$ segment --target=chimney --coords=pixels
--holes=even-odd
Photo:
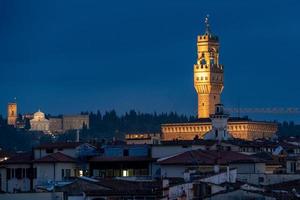
[[[77,129],[76,134],[76,142],[79,142],[80,138],[79,133],[79,129]]]
[[[220,168],[219,164],[215,164],[214,167],[214,171],[215,173],[219,173],[220,172]]]
[[[229,166],[227,166],[227,175],[226,173],[227,177],[227,181],[229,184],[230,180],[230,173]]]

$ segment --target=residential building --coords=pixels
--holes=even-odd
[[[49,144],[41,145],[33,149],[33,152],[18,153],[0,164],[1,190],[7,192],[22,192],[35,191],[40,187],[51,187],[55,184],[60,182],[69,181],[75,177],[79,176],[88,175],[89,167],[88,169],[87,157],[89,157],[97,155],[96,148],[92,145],[85,143],[58,143],[54,144]]]
[[[92,157],[89,161],[89,164],[91,175],[97,177],[118,177],[139,176],[152,176],[152,164],[154,161],[151,156],[150,146],[146,145],[108,145],[103,148],[103,154],[101,155]]]
[[[64,193],[66,197],[81,200],[89,199],[87,200],[100,199],[160,199],[162,195],[162,186],[161,181],[157,180],[133,180],[109,179],[99,179],[83,177],[77,177],[72,183],[60,186],[55,186],[55,191],[65,192]]]
[[[161,175],[164,177],[184,177],[184,173],[188,170],[192,169],[196,169],[204,173],[217,170],[214,168],[218,168],[217,171],[224,169],[228,167],[237,169],[237,173],[265,173],[265,162],[262,160],[243,154],[236,152],[231,151],[215,150],[203,150],[200,149],[188,151],[163,158],[158,159],[157,161],[160,166],[161,170]]]
[[[159,144],[161,140],[161,133],[129,133],[125,135],[126,144]]]

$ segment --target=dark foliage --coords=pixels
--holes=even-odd
[[[113,110],[105,112],[102,115],[99,110],[95,113],[82,112],[82,114],[88,114],[90,118],[90,126],[88,130],[85,124],[83,130],[80,131],[80,141],[88,141],[103,142],[103,140],[109,141],[113,138],[119,139],[123,139],[126,133],[143,133],[150,132],[148,133],[160,132],[161,124],[167,123],[192,122],[196,121],[196,118],[192,116],[179,115],[174,112],[156,114],[158,113],[142,113],[132,110],[120,116]],[[6,120],[0,116],[0,147],[9,150],[30,150],[35,145],[42,143],[47,143],[55,141],[76,141],[76,131],[69,131],[64,134],[57,135],[54,137],[37,132],[31,132],[24,130],[18,130],[11,126],[6,125]],[[292,122],[279,123],[279,137],[296,136],[300,136],[300,125],[296,125]],[[28,121],[25,128],[30,128]]]
[[[187,122],[195,120],[195,117],[188,117],[184,115],[179,115],[173,112],[167,113],[159,113],[161,114],[153,113],[145,113],[137,112],[134,110],[125,113],[124,115],[118,116],[116,112],[114,110],[110,111],[106,111],[103,116],[99,110],[95,113],[82,112],[81,114],[88,114],[90,119],[90,126],[88,130],[86,127],[80,132],[80,138],[83,140],[95,140],[99,141],[103,139],[110,140],[113,138],[123,139],[126,133],[141,133],[150,132],[148,133],[160,132],[160,128],[162,123],[168,123]],[[71,131],[63,135],[58,136],[58,140],[62,141],[73,140],[76,136],[76,132]]]
[[[289,122],[285,121],[281,123],[280,122],[278,127],[279,131],[279,136],[281,137],[296,136],[300,136],[300,125],[297,125],[292,121]]]
[[[82,112],[82,114],[88,114],[90,119],[90,126],[88,130],[86,124],[80,132],[80,137],[81,141],[92,141],[103,142],[103,138],[107,141],[112,140],[112,138],[123,139],[126,132],[128,133],[160,132],[160,125],[164,123],[187,122],[195,120],[195,117],[188,117],[184,115],[179,115],[174,112],[156,114],[158,113],[142,113],[132,110],[120,116],[117,115],[116,111],[113,110],[107,111],[102,114],[98,111],[95,113]],[[26,123],[25,130],[18,130],[13,127],[6,125],[6,121],[0,116],[0,147],[11,150],[30,150],[35,145],[39,143],[48,143],[54,141],[74,141],[76,138],[76,131],[69,131],[64,134],[57,135],[54,137],[40,133],[25,131],[30,128],[29,120]]]

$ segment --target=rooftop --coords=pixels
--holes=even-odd
[[[71,162],[75,162],[77,161],[73,158],[60,152],[56,152],[56,153],[51,154],[36,160],[34,161],[37,163],[50,163],[65,162],[63,163],[68,162],[73,163]]]
[[[208,140],[198,139],[196,140],[175,140],[161,141],[161,144],[160,144],[156,146],[165,145],[163,146],[167,145],[171,145],[169,146],[174,145],[174,146],[177,145],[185,146],[192,145],[200,145],[211,146],[215,144],[216,144],[217,141],[213,140]]]
[[[240,123],[238,122],[246,123],[244,122],[251,123],[270,124],[277,124],[276,122],[270,121],[261,121],[253,120],[247,117],[229,117],[228,122],[231,123]],[[170,123],[162,124],[162,126],[168,126],[173,125],[171,126],[180,125],[192,125],[207,124],[211,124],[211,119],[209,118],[198,118],[200,119],[195,119],[194,121],[183,123]]]
[[[89,181],[88,179],[78,178],[72,183],[56,189],[58,191],[67,191],[70,193],[74,194],[85,192],[89,196],[93,196],[104,195],[108,196],[117,195],[149,195],[151,196],[157,194],[161,191],[161,181],[132,181],[113,179],[96,179],[99,181]]]
[[[32,163],[33,159],[33,157],[32,152],[25,152],[23,153],[18,153],[14,155],[7,160],[3,161],[2,164],[28,164]]]
[[[93,162],[124,162],[124,161],[128,162],[132,162],[147,161],[153,161],[154,159],[150,157],[144,156],[96,156],[94,157],[93,157],[88,161]]]
[[[205,151],[207,150],[203,150],[197,149],[199,150],[193,150],[178,154],[170,157],[162,158],[158,160],[158,163],[164,165],[180,165],[184,164],[193,165],[210,165],[219,164],[224,165],[232,163],[253,163],[264,162],[263,160],[247,155],[236,152],[229,151],[215,150]]]
[[[35,147],[35,149],[47,149],[62,148],[75,148],[83,143],[79,142],[55,142],[57,143],[52,143],[42,144]]]
[[[0,150],[0,158],[8,157],[12,156],[12,154],[6,151],[2,150]]]

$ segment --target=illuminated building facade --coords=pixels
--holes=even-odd
[[[198,54],[197,64],[194,65],[194,86],[198,95],[198,118],[209,118],[210,114],[214,114],[216,104],[220,104],[220,96],[223,89],[223,66],[219,62],[219,42],[218,37],[213,35],[210,30],[209,22],[207,17],[205,21],[206,26],[206,30],[204,35],[198,36],[197,41],[197,56]]]
[[[39,110],[37,111],[39,112],[35,112],[33,117],[34,118],[30,120],[30,124],[31,128],[30,131],[41,131],[46,133],[49,132],[49,120],[45,118],[45,114]]]
[[[89,129],[89,116],[87,115],[70,115],[68,116],[63,116],[63,131],[73,130],[82,129],[85,125],[87,129],[88,127]]]
[[[230,118],[228,122],[228,126],[227,130],[234,138],[238,138],[246,140],[253,140],[261,138],[270,138],[273,134],[277,132],[277,124],[275,123],[257,121],[253,121],[246,119],[241,118],[237,119]],[[192,140],[196,137],[202,138],[208,132],[212,130],[212,124],[210,120],[204,121],[190,123],[162,124],[161,128],[163,135],[162,140]]]
[[[7,124],[10,125],[16,126],[17,118],[17,103],[13,102],[14,103],[8,103],[7,112]]]
[[[49,125],[50,132],[54,134],[57,133],[63,133],[70,130],[79,130],[83,129],[84,126],[86,126],[86,128],[89,128],[89,116],[87,115],[65,115],[61,117],[53,117],[49,119],[50,124]]]
[[[126,144],[159,144],[161,140],[161,133],[127,133],[125,136]]]
[[[161,125],[162,136],[162,140],[192,140],[195,138],[202,138],[208,132],[212,130],[212,124],[209,118],[211,114],[214,114],[216,104],[220,104],[220,97],[224,86],[223,81],[223,66],[219,64],[219,41],[218,37],[212,34],[210,30],[210,26],[208,22],[208,17],[205,21],[206,27],[206,33],[197,37],[197,51],[198,57],[197,62],[194,66],[194,86],[198,95],[198,121],[193,123],[186,123],[164,124]],[[229,118],[227,130],[233,137],[248,140],[252,140],[260,138],[270,138],[273,134],[277,132],[278,128],[276,123],[249,120],[248,118]]]

